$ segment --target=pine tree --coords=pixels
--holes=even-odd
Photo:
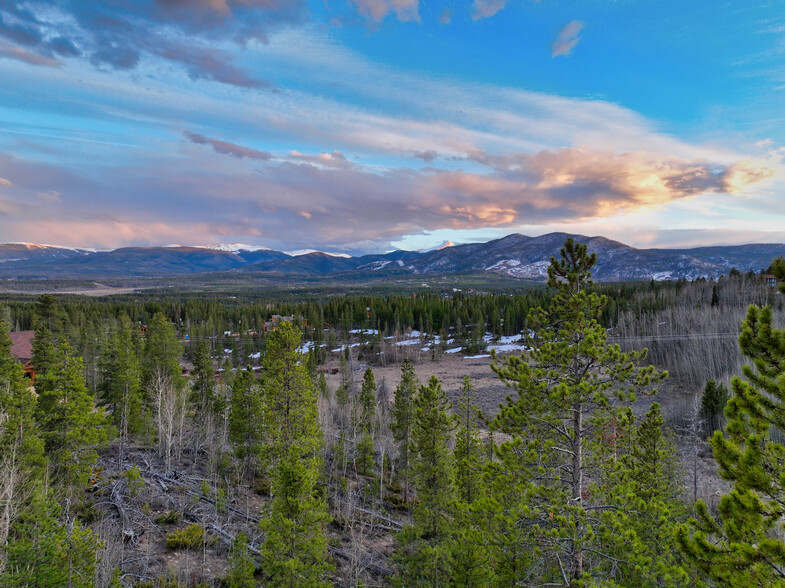
[[[270,516],[261,521],[261,528],[266,534],[262,549],[263,557],[262,568],[271,586],[283,586],[292,588],[330,586],[329,576],[332,566],[327,555],[327,543],[324,534],[324,526],[330,519],[323,499],[318,495],[316,487],[321,467],[320,459],[304,457],[305,449],[295,442],[289,445],[286,452],[276,464],[272,482],[273,498]]]
[[[719,517],[715,518],[703,502],[697,502],[697,519],[679,528],[678,537],[679,545],[690,560],[717,584],[731,587],[772,586],[785,584],[785,542],[782,538],[785,501],[785,445],[771,438],[771,429],[785,430],[785,331],[772,328],[772,308],[751,306],[748,311],[739,340],[741,351],[753,364],[742,367],[743,378],[736,376],[731,380],[732,396],[725,409],[727,438],[717,429],[710,441],[721,477],[733,483],[733,489],[721,498],[719,505]]]
[[[250,554],[248,547],[248,540],[245,534],[241,532],[235,537],[229,557],[229,568],[224,580],[225,585],[229,588],[255,588],[258,584],[254,577],[256,566]]]
[[[414,413],[413,399],[417,389],[418,383],[412,363],[408,359],[403,362],[401,374],[401,381],[396,389],[392,409],[391,431],[398,448],[398,470],[404,484],[404,501],[408,502],[409,494],[410,446]]]
[[[148,389],[153,381],[162,376],[166,377],[174,388],[182,389],[184,385],[180,363],[183,355],[183,345],[178,339],[174,325],[161,313],[156,313],[148,325],[144,346],[142,368],[142,384],[144,389]]]
[[[50,368],[57,360],[57,348],[60,343],[65,341],[64,333],[65,327],[65,316],[55,297],[49,294],[41,295],[36,305],[33,325],[35,332],[32,348],[33,355],[32,362],[35,367],[37,375],[45,375]]]
[[[414,398],[414,417],[412,421],[411,438],[412,479],[418,496],[413,511],[413,525],[399,533],[400,549],[398,559],[402,563],[401,580],[403,585],[418,585],[441,586],[450,571],[448,539],[453,519],[454,494],[452,464],[449,444],[455,422],[450,413],[450,404],[437,378],[433,376],[426,385],[420,386]]]
[[[357,416],[360,439],[357,445],[356,460],[358,472],[366,475],[373,472],[375,451],[374,442],[377,426],[375,416],[376,394],[377,388],[372,370],[368,368],[365,372],[360,394],[358,398]]]
[[[112,409],[112,418],[120,436],[119,459],[122,464],[124,457],[124,448],[129,435],[141,433],[143,429],[141,375],[138,355],[139,349],[138,331],[127,317],[123,317],[110,335],[102,350],[99,365],[101,376],[100,390],[102,403]]]
[[[229,421],[228,425],[229,433],[229,439],[234,446],[235,455],[243,461],[245,471],[253,476],[263,440],[262,424],[265,418],[262,396],[254,375],[253,369],[249,366],[246,370],[240,371],[234,381],[231,390]]]
[[[301,334],[299,330],[285,322],[270,337],[262,363],[265,370],[265,377],[262,385],[265,429],[266,456],[272,468],[271,492],[273,497],[270,516],[262,521],[261,525],[266,535],[262,550],[264,555],[263,568],[272,586],[317,586],[328,585],[327,578],[331,566],[327,557],[324,525],[329,519],[326,504],[318,492],[317,483],[323,468],[322,454],[323,438],[318,416],[316,391],[299,352]]]
[[[479,412],[475,404],[475,392],[470,376],[465,376],[457,408],[457,412],[459,427],[456,434],[454,451],[453,455],[455,464],[455,486],[459,500],[468,506],[477,498],[477,494],[481,491],[481,444],[479,436],[479,427],[477,423]]]
[[[288,323],[284,323],[273,332],[268,341],[262,363],[264,370],[264,378],[262,382],[262,394],[264,406],[265,432],[270,453],[270,463],[273,464],[283,456],[288,454],[289,447],[295,442],[304,454],[314,455],[321,449],[323,442],[318,415],[316,392],[306,366],[301,362],[302,356],[299,352],[301,336],[300,330]]]
[[[199,343],[194,360],[194,368],[191,383],[191,404],[194,408],[194,420],[198,428],[197,440],[203,443],[209,443],[217,415],[221,413],[224,407],[222,400],[216,395],[214,378],[215,370],[212,359],[210,356],[208,343]]]
[[[634,400],[634,391],[649,387],[663,377],[656,374],[653,367],[636,368],[635,364],[645,358],[647,351],[623,353],[617,345],[608,345],[606,331],[598,322],[607,299],[591,291],[590,269],[596,264],[596,254],[589,255],[585,246],[568,239],[561,251],[560,259],[552,258],[548,271],[548,286],[556,292],[548,310],[539,308],[531,312],[527,322],[536,332],[530,343],[531,351],[496,362],[493,367],[501,379],[518,393],[516,398],[509,398],[493,423],[498,431],[535,441],[532,447],[528,441],[520,446],[526,463],[520,464],[518,452],[508,448],[500,454],[513,461],[505,466],[513,471],[523,466],[547,472],[531,482],[528,503],[532,528],[536,530],[530,539],[543,552],[541,581],[579,582],[590,575],[593,563],[603,559],[603,546],[595,541],[597,536],[588,517],[611,516],[606,510],[594,512],[586,475],[587,463],[601,441],[603,425],[613,420],[618,412],[616,405]]]
[[[465,376],[457,406],[457,419],[458,427],[455,437],[455,447],[453,453],[456,502],[454,507],[455,517],[448,546],[450,554],[449,561],[451,584],[458,586],[487,586],[490,581],[490,572],[483,530],[475,525],[473,505],[484,493],[486,489],[482,479],[483,457],[478,424],[479,412],[475,404],[475,391],[470,377]]]
[[[722,429],[723,417],[725,407],[730,396],[727,388],[723,383],[718,384],[712,379],[707,382],[701,398],[701,414],[706,426],[706,432],[710,437],[714,431]]]
[[[12,527],[36,491],[43,477],[45,464],[44,449],[34,418],[37,399],[24,377],[22,368],[11,355],[11,341],[7,334],[8,324],[0,320],[0,575],[5,568],[6,554],[3,548],[7,543]]]
[[[82,358],[74,356],[68,343],[62,343],[58,346],[53,364],[40,379],[40,389],[36,411],[36,417],[55,477],[69,486],[86,482],[91,468],[97,460],[96,446],[108,440],[108,431],[103,413],[95,410],[95,403],[85,384]]]
[[[39,588],[93,588],[97,560],[96,555],[102,544],[92,531],[81,526],[77,520],[69,519],[64,522],[60,521],[61,509],[52,495],[40,490],[12,528],[12,538],[7,547],[8,560],[5,572],[0,577],[0,585],[9,588],[25,588],[32,586]]]
[[[598,537],[607,555],[625,561],[627,565],[619,566],[611,559],[596,562],[594,572],[598,576],[613,576],[621,585],[650,586],[703,586],[702,582],[692,576],[690,567],[673,540],[677,522],[683,518],[687,508],[680,500],[682,471],[674,443],[666,433],[659,404],[655,402],[637,427],[630,409],[616,424],[613,437],[606,437],[606,453],[612,452],[615,459],[606,458],[601,468],[603,481],[590,490],[607,505],[615,507],[612,516],[605,517],[603,527],[598,527]]]

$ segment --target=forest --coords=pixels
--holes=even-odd
[[[597,257],[569,239],[548,269],[548,284],[492,293],[469,289],[277,296],[256,292],[179,294],[163,290],[94,299],[77,296],[5,296],[0,307],[0,587],[151,588],[294,586],[489,586],[640,587],[785,586],[785,444],[785,337],[782,295],[751,273],[732,272],[717,280],[594,285],[590,276]],[[11,352],[18,334],[33,331],[30,374]],[[464,357],[482,361],[483,378],[462,371]],[[461,383],[453,386],[431,372],[439,364]],[[785,280],[785,261],[777,259],[767,271]],[[490,380],[506,392],[491,394]]]

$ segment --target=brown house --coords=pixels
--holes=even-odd
[[[28,331],[19,331],[10,333],[11,345],[11,354],[18,362],[22,364],[25,372],[25,376],[34,382],[35,376],[35,370],[32,364],[32,341],[36,331],[30,330]]]
[[[778,280],[776,276],[769,274],[765,274],[761,273],[760,278],[769,288],[776,289],[778,285]]]

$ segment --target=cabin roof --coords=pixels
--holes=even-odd
[[[11,345],[11,354],[18,360],[24,363],[28,362],[32,357],[32,341],[36,331],[30,330],[28,331],[18,331],[10,333]]]

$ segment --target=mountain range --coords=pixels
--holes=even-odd
[[[355,256],[309,250],[286,252],[251,246],[222,244],[207,246],[126,247],[107,251],[28,244],[0,244],[0,279],[97,279],[103,277],[160,277],[208,273],[327,274],[379,275],[414,274],[452,274],[466,272],[491,272],[516,278],[539,281],[546,278],[550,257],[559,255],[559,250],[568,237],[587,245],[588,250],[597,254],[598,260],[593,272],[594,279],[602,281],[691,279],[724,275],[733,267],[743,272],[765,269],[775,257],[785,256],[785,244],[760,244],[702,247],[687,249],[638,249],[601,236],[591,237],[561,233],[552,233],[536,237],[514,234],[488,242],[455,245],[450,243],[428,251],[394,251],[389,253]]]

